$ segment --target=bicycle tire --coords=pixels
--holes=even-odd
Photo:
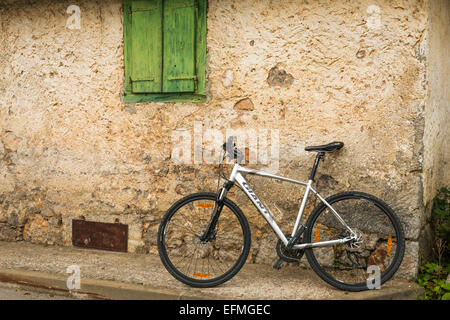
[[[229,270],[218,276],[212,279],[196,279],[186,275],[177,268],[172,262],[166,247],[165,231],[172,218],[181,208],[194,201],[216,201],[218,194],[206,192],[202,192],[189,195],[177,201],[166,213],[159,227],[157,240],[158,246],[158,251],[163,265],[172,276],[183,283],[193,287],[197,287],[204,288],[217,286],[229,280],[236,275],[245,263],[248,256],[251,244],[251,235],[249,225],[247,220],[240,208],[228,198],[224,198],[224,207],[228,208],[232,214],[236,217],[242,230],[243,242],[239,257]],[[219,223],[222,216],[219,219]],[[208,260],[209,263],[209,255]]]
[[[381,200],[374,196],[366,193],[351,191],[330,196],[325,200],[332,206],[345,200],[354,199],[360,200],[371,203],[377,207],[390,221],[395,232],[395,254],[391,261],[390,265],[383,272],[380,277],[380,285],[389,280],[395,273],[398,269],[403,259],[405,248],[405,240],[403,231],[399,220],[391,208]],[[319,263],[317,248],[307,248],[305,251],[309,264],[319,277],[329,284],[339,289],[347,291],[362,291],[370,289],[367,282],[349,283],[336,278]],[[304,243],[311,243],[317,240],[313,238],[313,228],[317,231],[319,223],[314,224],[323,212],[328,208],[322,201],[313,211],[309,217],[306,224],[307,228],[305,232]],[[352,228],[352,222],[346,221],[350,228]],[[377,226],[377,228],[382,228],[382,226]],[[391,247],[392,245],[392,236],[391,238]],[[327,268],[332,270],[332,267]]]

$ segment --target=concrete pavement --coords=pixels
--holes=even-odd
[[[35,290],[28,290],[23,288],[25,287],[16,284],[0,283],[0,300],[77,300],[77,298],[64,295],[58,295],[51,292],[42,293]]]
[[[229,299],[318,300],[349,299],[353,300],[368,299],[415,299],[423,290],[414,283],[402,280],[390,280],[379,289],[356,293],[344,292],[336,289],[323,282],[312,270],[302,269],[294,265],[288,265],[277,271],[266,265],[246,264],[234,278],[218,287],[203,289],[189,287],[174,279],[165,269],[157,256],[149,254],[120,253],[71,247],[46,246],[20,242],[0,242],[0,282],[32,287],[41,290],[50,290],[68,295],[67,280],[70,275],[66,273],[68,267],[74,265],[80,267],[81,289],[70,292],[74,297],[87,299]]]

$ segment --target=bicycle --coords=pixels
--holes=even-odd
[[[162,263],[171,275],[181,282],[194,287],[211,287],[219,285],[229,280],[238,273],[247,260],[251,243],[251,235],[248,221],[240,208],[226,196],[228,192],[236,183],[258,210],[278,237],[276,249],[279,258],[273,267],[278,270],[283,262],[298,262],[305,252],[309,264],[319,277],[336,288],[348,291],[359,291],[373,289],[369,285],[373,279],[372,270],[379,273],[379,286],[390,279],[398,269],[403,259],[405,248],[404,232],[398,218],[391,208],[381,200],[369,194],[355,191],[339,193],[324,199],[312,186],[319,163],[327,153],[334,153],[345,145],[341,142],[335,142],[325,145],[305,147],[306,151],[317,152],[308,181],[304,182],[265,172],[246,168],[240,165],[244,157],[242,151],[236,148],[231,136],[223,146],[224,153],[222,161],[226,157],[236,161],[229,177],[217,193],[203,192],[188,195],[173,204],[162,219],[158,232],[158,250]],[[285,235],[276,222],[274,216],[258,197],[243,176],[254,175],[300,185],[306,187],[291,235]],[[312,192],[320,201],[303,224],[302,219],[308,197]]]

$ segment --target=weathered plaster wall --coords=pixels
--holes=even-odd
[[[425,110],[426,119],[425,123],[424,140],[425,147],[424,158],[424,177],[425,181],[424,198],[424,202],[428,203],[435,195],[438,188],[450,185],[450,182],[450,86],[450,2],[443,0],[430,1],[429,30],[429,36],[428,43],[429,51],[427,69],[429,87],[427,108]]]
[[[421,239],[421,248],[425,257],[431,254],[432,234],[427,222],[430,217],[432,202],[439,188],[450,186],[450,62],[450,2],[445,0],[430,1],[428,28],[428,57],[426,61],[428,84],[427,105],[424,111],[425,116],[424,137],[424,195],[423,199],[425,208],[423,227]]]
[[[387,1],[301,1],[209,0],[207,44],[209,102],[202,104],[178,103],[145,103],[125,106],[121,101],[123,86],[123,60],[122,9],[120,0],[104,2],[76,1],[81,9],[81,30],[68,30],[66,9],[74,1],[0,1],[1,32],[0,37],[0,239],[71,245],[71,219],[83,215],[88,220],[111,222],[117,218],[130,225],[129,247],[134,252],[155,252],[156,231],[163,212],[179,197],[198,190],[215,190],[216,176],[215,167],[206,165],[176,165],[171,159],[172,131],[183,128],[193,131],[194,121],[202,122],[204,130],[214,128],[224,131],[228,128],[280,130],[279,174],[306,179],[314,156],[303,151],[304,145],[342,140],[346,146],[339,154],[328,157],[319,170],[318,188],[325,195],[351,189],[373,193],[388,202],[402,219],[408,239],[402,275],[411,275],[417,266],[418,240],[423,209],[422,193],[423,111],[427,90],[425,70],[428,2],[419,0]],[[252,261],[270,263],[274,260],[274,236],[247,201],[237,192],[230,195],[247,210],[253,234]],[[299,199],[301,190],[267,184],[254,190],[271,199],[279,198],[288,211],[282,219],[292,219],[296,213],[294,198]]]

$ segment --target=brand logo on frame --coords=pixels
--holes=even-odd
[[[274,219],[274,218],[270,211],[265,207],[253,191],[250,187],[245,181],[242,185],[243,185],[248,192],[251,198],[255,200],[256,205],[259,207],[266,217],[270,218],[272,222]]]

